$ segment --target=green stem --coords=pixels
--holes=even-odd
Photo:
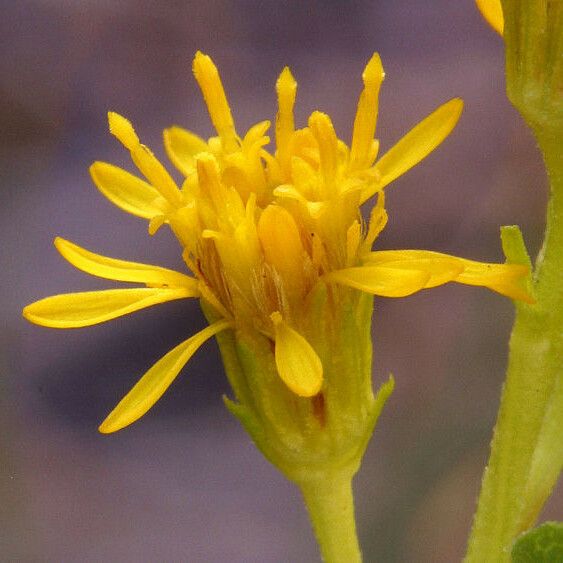
[[[540,332],[549,343],[545,354],[549,359],[548,369],[543,375],[550,390],[545,406],[541,428],[536,439],[534,452],[522,501],[521,511],[518,521],[518,532],[522,532],[533,525],[556,484],[563,465],[563,370],[563,153],[560,148],[563,141],[563,128],[557,132],[536,128],[535,133],[546,164],[551,185],[551,196],[548,209],[546,235],[537,266],[537,277],[536,290],[538,297],[538,307],[544,309],[539,313],[540,321],[547,321]]]
[[[563,293],[561,285],[563,278],[563,222],[557,218],[563,218],[563,191],[558,195],[553,195],[549,209],[547,234],[538,264],[538,274],[535,286],[537,301],[535,305],[519,305],[510,343],[509,366],[501,400],[501,405],[492,443],[489,463],[484,475],[477,511],[465,563],[508,562],[511,543],[522,528],[532,524],[558,477],[560,466],[552,467],[549,475],[541,475],[546,485],[543,499],[530,499],[525,496],[535,451],[540,437],[545,414],[549,407],[557,377],[561,377],[563,350],[562,338],[563,328]],[[530,515],[530,504],[535,500],[535,506]],[[550,446],[560,449],[560,444],[556,442]],[[522,521],[523,513],[527,513],[527,522]]]
[[[354,503],[352,489],[352,476],[349,472],[343,473],[326,474],[319,478],[299,484],[310,516],[323,559],[327,563],[361,563],[362,559],[356,531],[354,512]]]
[[[563,373],[563,156],[561,149],[563,134],[563,107],[561,103],[561,57],[563,9],[561,4],[536,0],[504,0],[507,83],[509,97],[533,130],[543,155],[550,182],[550,194],[544,242],[537,260],[533,285],[537,301],[534,305],[519,304],[510,343],[509,365],[491,448],[489,463],[485,473],[465,563],[509,562],[511,545],[518,534],[533,524],[559,477],[563,456],[561,438],[563,427],[561,380]]]

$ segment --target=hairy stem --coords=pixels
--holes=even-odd
[[[515,537],[534,523],[557,481],[563,460],[563,401],[562,397],[563,357],[563,172],[563,102],[562,95],[563,3],[550,0],[504,0],[507,90],[509,97],[533,131],[543,156],[550,183],[550,194],[544,242],[536,263],[533,286],[537,301],[534,305],[519,304],[510,343],[509,365],[491,448],[489,463],[485,472],[465,563],[505,562],[510,560],[510,550]]]

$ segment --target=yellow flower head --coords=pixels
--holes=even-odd
[[[57,328],[80,327],[100,323],[154,304],[181,298],[199,297],[212,323],[207,328],[174,348],[150,369],[100,426],[102,432],[116,431],[141,417],[159,398],[199,346],[220,331],[258,335],[271,343],[277,375],[288,394],[306,399],[320,421],[324,394],[330,393],[326,364],[331,352],[324,349],[318,333],[330,334],[350,303],[363,293],[397,298],[452,281],[484,286],[516,299],[529,299],[523,281],[527,274],[526,266],[481,263],[424,250],[372,251],[372,245],[387,222],[383,189],[434,150],[451,133],[462,111],[462,100],[451,99],[418,124],[379,159],[376,135],[379,91],[385,74],[378,54],[374,54],[365,68],[350,145],[338,137],[329,115],[314,110],[305,127],[296,129],[293,112],[298,87],[288,67],[281,72],[277,82],[278,109],[274,129],[276,151],[268,150],[270,121],[261,121],[239,136],[216,66],[208,56],[198,52],[193,63],[194,75],[201,88],[217,136],[206,140],[177,126],[164,130],[164,144],[171,160],[185,178],[180,187],[151,151],[140,141],[129,120],[113,112],[108,113],[110,132],[128,149],[144,180],[108,163],[96,162],[91,167],[92,180],[104,195],[123,210],[148,220],[151,235],[167,223],[181,244],[188,273],[103,257],[57,237],[54,245],[68,262],[90,274],[113,280],[140,283],[146,287],[60,295],[44,299],[24,308],[24,316],[34,323]],[[369,219],[364,221],[359,208],[370,201]],[[313,314],[324,302],[321,323]]]

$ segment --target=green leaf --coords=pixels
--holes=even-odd
[[[513,563],[563,563],[563,522],[546,522],[540,526],[525,533],[516,541],[512,550],[512,559]]]
[[[507,263],[514,264],[520,264],[528,266],[531,270],[532,266],[531,260],[524,241],[520,228],[517,225],[501,226],[501,239],[503,250],[507,260]]]

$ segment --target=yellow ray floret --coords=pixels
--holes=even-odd
[[[431,276],[429,272],[394,268],[382,266],[363,266],[336,270],[326,275],[324,279],[329,282],[333,282],[375,295],[387,297],[404,297],[417,292],[425,287]]]
[[[388,268],[394,268],[402,270],[408,270],[428,273],[429,277],[424,286],[424,289],[436,287],[457,279],[464,270],[464,265],[459,261],[454,258],[449,258],[445,256],[440,258],[436,257],[432,258],[404,258],[399,257],[395,260],[379,260],[372,258],[380,252],[374,252],[371,257],[367,257],[368,263],[367,268],[370,263],[382,265]],[[386,254],[386,251],[382,251],[381,254]]]
[[[463,107],[463,101],[457,97],[441,106],[419,123],[377,161],[374,168],[380,178],[377,184],[377,189],[383,188],[417,164],[432,152],[451,132],[459,120]],[[362,192],[362,201],[369,199],[374,193],[373,189],[368,188]]]
[[[157,304],[179,299],[193,297],[193,292],[188,288],[133,288],[129,289],[119,289],[74,293],[51,296],[24,307],[23,314],[26,319],[36,324],[53,328],[79,328],[93,325],[108,321]]]
[[[107,279],[118,281],[140,283],[155,287],[181,287],[191,291],[193,297],[198,296],[198,283],[196,279],[178,272],[157,266],[115,259],[93,253],[58,236],[55,240],[56,248],[64,258],[78,269],[90,274]]]
[[[337,177],[339,161],[338,144],[338,140],[331,119],[327,114],[315,110],[311,115],[309,119],[309,127],[318,144],[319,160],[319,171],[323,181],[318,196],[321,200],[328,199],[335,194],[335,188],[334,183]]]
[[[142,218],[149,219],[166,213],[168,209],[167,202],[152,185],[116,166],[103,162],[96,162],[90,166],[90,173],[94,183],[103,195],[118,207],[127,212]]]
[[[198,153],[209,151],[208,144],[199,136],[187,130],[177,126],[173,126],[164,130],[163,136],[165,148],[168,156],[172,162],[183,175],[188,176],[194,172],[195,168],[195,158]]]
[[[297,84],[289,68],[285,66],[276,83],[276,90],[278,98],[278,111],[275,124],[276,142],[277,156],[281,168],[287,174],[289,168],[290,150],[289,144],[294,131],[294,114],[293,112],[296,98]]]
[[[270,205],[262,213],[258,222],[257,233],[264,255],[265,261],[272,266],[281,277],[289,295],[296,298],[304,297],[305,289],[303,280],[304,274],[304,257],[305,253],[297,225],[292,215],[283,207],[276,205]]]
[[[362,75],[364,87],[359,100],[355,119],[350,154],[350,168],[358,170],[368,168],[372,163],[372,159],[376,157],[373,152],[378,110],[379,91],[385,75],[379,54],[375,53],[368,63]]]
[[[399,250],[395,251],[375,251],[364,257],[368,264],[376,264],[391,268],[422,270],[430,272],[431,277],[425,287],[434,287],[450,281],[471,285],[482,286],[514,299],[521,300],[532,304],[534,300],[526,288],[526,281],[529,275],[529,267],[518,264],[504,264],[486,263],[469,260],[432,251],[418,250]],[[450,267],[452,276],[449,280],[447,274],[445,278],[440,278],[439,271],[442,266]]]
[[[202,91],[204,99],[207,105],[211,120],[221,139],[223,150],[228,153],[236,151],[238,147],[237,137],[234,123],[230,109],[218,71],[210,57],[198,51],[195,56],[193,63],[193,73]]]
[[[310,397],[316,395],[321,389],[323,378],[323,370],[321,360],[306,339],[286,323],[279,312],[275,312],[271,316],[275,332],[275,360],[279,375],[286,385],[296,394],[303,397]]]
[[[141,144],[138,137],[129,121],[122,116],[114,112],[108,112],[108,120],[110,132],[129,150],[133,161],[138,168],[149,181],[152,185],[172,206],[176,207],[182,205],[182,200],[180,192],[171,176],[160,162],[146,146]]]
[[[226,321],[220,321],[207,327],[195,335],[180,344],[170,351],[148,370],[129,392],[118,404],[99,427],[99,431],[103,433],[111,433],[117,431],[134,422],[144,415],[162,396],[188,361],[204,342],[216,334],[230,327],[230,323]]]
[[[502,36],[504,29],[504,18],[502,8],[501,0],[475,0],[478,8],[485,19],[491,26],[495,30]]]

